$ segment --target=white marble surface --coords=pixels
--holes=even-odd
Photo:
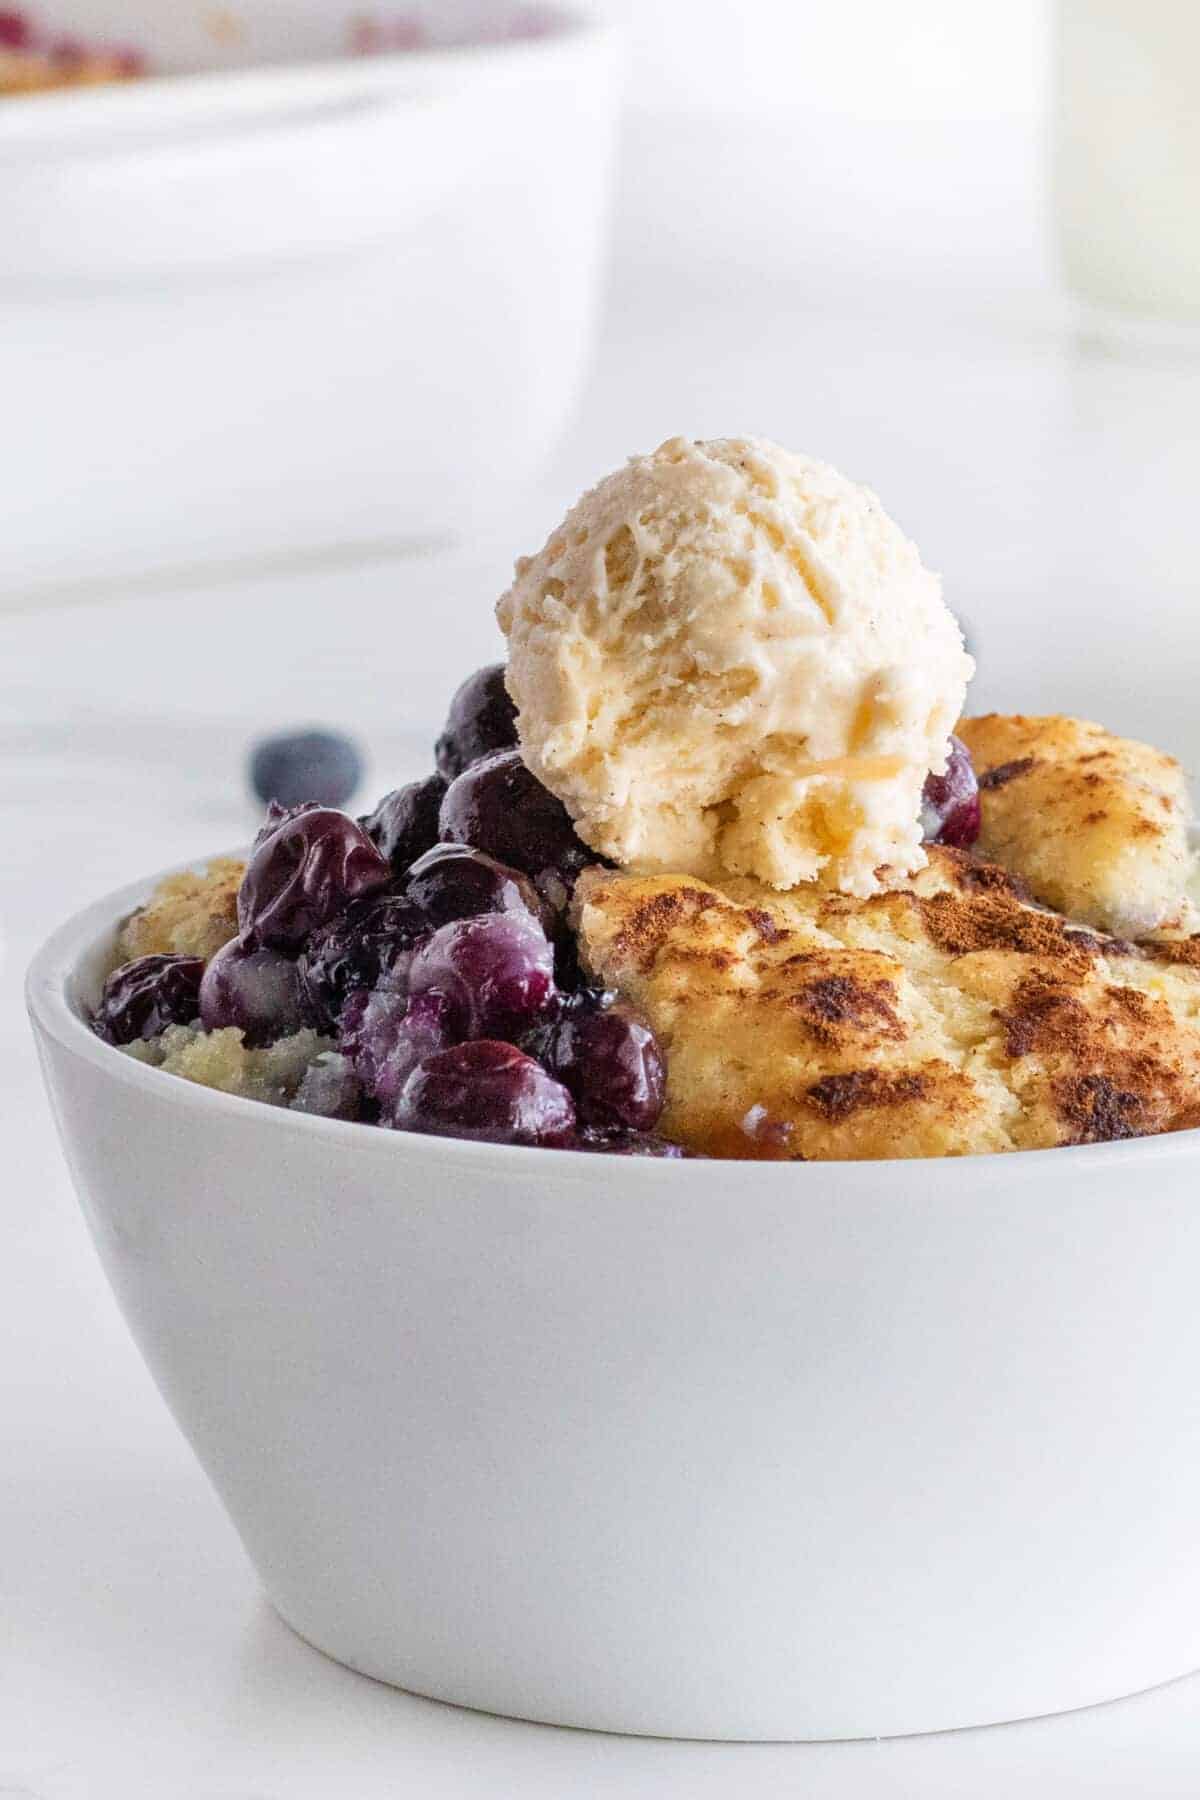
[[[453,681],[494,649],[488,609],[512,556],[551,524],[563,501],[622,454],[675,431],[766,430],[871,480],[942,568],[982,660],[979,703],[1092,711],[1189,754],[1195,749],[1197,408],[1200,372],[1123,364],[1077,349],[1054,308],[994,294],[968,303],[818,305],[802,285],[732,293],[715,280],[681,312],[675,293],[617,288],[598,366],[575,430],[541,492],[529,496],[494,540],[415,560],[339,563],[147,583],[0,616],[0,916],[8,953],[0,978],[0,1137],[5,1172],[0,1296],[0,1793],[47,1800],[306,1800],[306,1796],[604,1796],[1005,1796],[1194,1796],[1200,1789],[1200,1678],[1072,1718],[881,1745],[727,1747],[627,1741],[479,1718],[397,1694],[340,1670],[295,1640],[265,1607],[237,1542],[137,1358],[87,1244],[37,1081],[19,1001],[19,977],[33,944],[64,912],[141,871],[238,840],[251,818],[239,784],[246,738],[270,725],[316,718],[359,730],[372,751],[371,790],[417,768]]]

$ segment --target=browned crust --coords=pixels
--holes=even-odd
[[[666,1129],[696,1150],[727,1157],[828,1159],[957,1154],[1094,1142],[1183,1128],[1200,1119],[1200,940],[1137,945],[1083,927],[1026,899],[1005,872],[965,853],[934,850],[928,868],[903,886],[863,901],[810,887],[779,895],[742,880],[721,891],[690,879],[589,871],[580,882],[578,909],[583,959],[595,978],[623,990],[643,1008],[665,1043],[669,1067]]]
[[[236,858],[218,858],[201,871],[189,870],[164,878],[148,902],[125,921],[118,939],[116,958],[118,963],[156,952],[210,957],[237,932],[237,894],[246,865]]]
[[[1059,715],[1034,716],[990,714],[961,720],[957,731],[971,754],[979,780],[982,821],[979,851],[1023,880],[1038,899],[1081,924],[1124,937],[1142,937],[1164,928],[1179,928],[1187,915],[1186,891],[1190,862],[1186,830],[1190,811],[1182,770],[1176,760],[1148,745],[1111,734],[1095,723]]]

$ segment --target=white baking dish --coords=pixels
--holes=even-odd
[[[296,63],[181,74],[125,86],[0,104],[0,454],[6,492],[0,591],[313,547],[436,539],[495,513],[548,452],[576,394],[592,332],[616,107],[613,46],[605,29],[572,12],[552,15],[536,37],[367,57],[330,56],[348,28],[344,11],[264,5],[263,52],[291,42],[280,21],[294,13]],[[55,21],[83,35],[105,33],[147,44],[135,8],[60,5]],[[162,63],[176,67],[186,52],[186,6]],[[444,28],[470,29],[480,9],[440,8]]]

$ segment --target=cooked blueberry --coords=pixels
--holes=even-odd
[[[584,1129],[572,1147],[584,1151],[603,1154],[664,1159],[683,1159],[687,1154],[681,1146],[649,1132],[626,1131],[610,1132]]]
[[[354,820],[332,809],[314,808],[287,817],[259,842],[251,857],[238,894],[238,917],[242,942],[250,948],[263,944],[280,949],[298,949],[312,932],[358,898],[381,887],[391,878],[390,866]]]
[[[453,920],[490,912],[528,912],[546,931],[554,925],[554,912],[544,903],[529,877],[499,862],[485,853],[460,844],[437,844],[411,867],[404,891],[436,928]]]
[[[247,1045],[264,1045],[296,1032],[311,1021],[296,959],[270,947],[246,948],[236,938],[217,951],[207,965],[200,987],[200,1020],[206,1031],[235,1026],[243,1031]]]
[[[497,750],[511,747],[517,743],[516,710],[504,684],[504,664],[495,664],[480,669],[462,683],[452,699],[445,727],[436,744],[436,762],[439,773],[449,782],[477,760]]]
[[[511,913],[490,913],[449,923],[436,931],[416,951],[409,970],[409,986],[413,995],[434,990],[444,995],[455,1008],[461,1038],[509,1038],[526,1032],[554,1001],[553,950],[537,923],[523,910]]]
[[[404,993],[413,950],[429,929],[426,918],[407,896],[390,890],[355,902],[310,934],[300,962],[305,989],[315,1017],[328,1026],[336,1022],[349,996],[358,989],[385,989]]]
[[[351,997],[342,1014],[338,1044],[350,1060],[362,1087],[380,1107],[387,1122],[408,1076],[421,1060],[455,1043],[454,1009],[444,996],[433,992],[407,998],[401,994],[360,990]]]
[[[367,834],[387,859],[398,876],[404,874],[413,862],[438,842],[440,804],[446,790],[446,783],[439,774],[394,790],[383,798],[372,813],[360,821]]]
[[[198,1018],[204,961],[199,957],[154,953],[137,959],[116,969],[106,981],[91,1023],[96,1034],[111,1044],[120,1045],[155,1037],[172,1024],[191,1024]]]
[[[340,807],[348,800],[362,777],[362,759],[356,746],[342,734],[318,730],[277,734],[259,741],[253,748],[250,761],[250,781],[256,795],[265,802],[276,801],[290,807],[309,800],[323,806]]]
[[[578,873],[598,858],[577,836],[564,806],[525,766],[518,750],[498,752],[472,765],[449,786],[440,811],[440,835],[443,841],[470,845],[531,876],[540,893],[560,910],[566,903]]]
[[[253,848],[256,849],[270,837],[280,825],[305,813],[319,810],[316,801],[308,801],[292,806],[285,806],[275,799],[268,804],[265,816],[255,838]]]
[[[483,1040],[465,1043],[425,1058],[410,1074],[400,1094],[393,1121],[399,1129],[504,1143],[566,1147],[572,1142],[576,1116],[569,1092],[529,1057],[509,1044]]]
[[[981,825],[981,811],[978,785],[967,747],[959,738],[952,736],[946,772],[940,776],[930,774],[926,779],[922,799],[922,827],[926,841],[958,848],[969,848],[978,838]]]
[[[571,1090],[582,1125],[610,1130],[651,1131],[660,1116],[665,1099],[665,1062],[651,1027],[627,1004],[587,990],[565,1001],[549,1031],[542,1055],[548,1069]]]
[[[321,1054],[309,1065],[290,1104],[291,1109],[321,1117],[354,1120],[362,1114],[362,1089],[349,1057],[330,1050]]]

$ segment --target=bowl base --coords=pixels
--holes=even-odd
[[[602,1721],[582,1716],[561,1714],[551,1707],[543,1710],[501,1710],[461,1693],[426,1687],[388,1675],[365,1658],[329,1647],[293,1621],[268,1592],[264,1594],[272,1610],[289,1631],[313,1651],[354,1674],[416,1699],[517,1723],[619,1736],[641,1737],[670,1742],[795,1744],[882,1741],[1023,1724],[1090,1711],[1140,1697],[1195,1676],[1200,1670],[1192,1668],[1176,1671],[1129,1690],[1013,1716],[1006,1715],[877,1731],[871,1729],[822,1731],[816,1728],[756,1734],[719,1728],[683,1730]]]

